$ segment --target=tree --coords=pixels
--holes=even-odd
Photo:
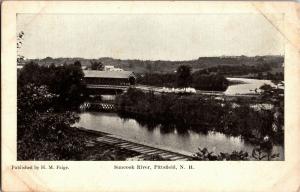
[[[147,72],[152,73],[152,65],[149,63],[147,63],[146,66]]]
[[[265,92],[271,92],[273,89],[271,85],[267,84],[263,84],[259,89],[260,89]]]
[[[74,66],[82,68],[80,67],[82,66],[80,61],[76,60],[74,63]]]
[[[264,103],[268,103],[272,105],[273,105],[273,109],[271,110],[273,122],[272,126],[272,130],[270,134],[277,144],[278,143],[283,143],[284,137],[284,90],[279,88],[264,84],[259,88],[262,90],[261,95],[261,99]]]
[[[177,68],[177,83],[178,87],[185,87],[189,86],[192,80],[191,71],[191,67],[186,65],[182,65]]]
[[[104,70],[104,66],[101,62],[95,61],[91,61],[91,69],[94,70],[98,70],[103,71]]]
[[[18,160],[54,160],[79,159],[83,149],[84,139],[78,137],[71,127],[78,119],[77,114],[66,111],[66,106],[62,112],[58,113],[53,109],[57,106],[65,106],[71,103],[78,102],[78,98],[74,98],[81,92],[76,87],[81,85],[80,80],[82,77],[81,72],[81,68],[72,65],[63,67],[56,67],[53,65],[49,68],[38,65],[34,63],[28,63],[21,70],[18,77],[17,98],[17,156]],[[56,82],[53,80],[59,80]]]
[[[82,69],[77,66],[73,65],[65,65],[67,66],[57,67],[54,74],[51,74],[52,78],[50,79],[52,79],[49,83],[49,85],[50,91],[54,93],[59,95],[57,102],[57,107],[59,107],[62,109],[77,109],[79,105],[83,102],[86,95],[85,92],[85,85],[83,81],[82,80],[84,75]]]
[[[18,86],[22,86],[26,85],[30,83],[32,83],[36,85],[40,85],[43,84],[43,80],[41,78],[41,67],[37,64],[33,62],[28,62],[30,63],[25,64],[23,68],[20,71],[18,77],[18,81],[17,79]]]
[[[24,60],[24,56],[20,55],[19,52],[23,44],[23,41],[24,33],[22,30],[17,36],[17,52],[18,50],[17,59],[17,64],[19,64]]]
[[[206,74],[202,72],[204,71],[198,71],[194,73],[193,74],[193,87],[196,89],[202,90],[217,91],[225,91],[227,88],[229,83],[227,79],[222,75],[217,74],[219,73],[214,73]]]
[[[78,159],[80,154],[83,152],[84,139],[76,135],[70,126],[80,119],[75,113],[68,112],[60,113],[53,113],[53,103],[56,96],[50,93],[46,86],[37,86],[33,84],[28,84],[18,89],[17,96],[18,100],[17,111],[17,160],[57,160]]]
[[[23,87],[29,84],[33,84],[37,86],[41,86],[43,85],[47,87],[51,93],[58,95],[56,99],[57,104],[56,106],[62,109],[76,109],[83,101],[86,95],[85,86],[84,81],[82,81],[84,75],[81,67],[73,65],[67,65],[56,67],[52,64],[49,68],[41,66],[35,63],[31,62],[26,64],[20,71],[18,77],[18,88]]]

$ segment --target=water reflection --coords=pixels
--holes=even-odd
[[[138,121],[128,118],[121,118],[116,114],[110,113],[90,112],[80,113],[80,121],[74,125],[89,129],[107,132],[113,134],[118,135],[124,138],[133,139],[137,141],[152,145],[161,146],[178,150],[188,151],[194,153],[198,151],[198,147],[204,148],[205,147],[210,151],[214,151],[215,153],[224,152],[230,153],[235,150],[238,151],[242,150],[251,153],[254,146],[246,142],[240,137],[234,137],[225,135],[221,133],[208,131],[204,132],[200,131],[188,130],[179,127],[175,127],[175,125],[159,125],[153,121],[149,126],[145,121]],[[273,153],[280,153],[280,158],[283,159],[283,146],[275,146],[273,149]]]

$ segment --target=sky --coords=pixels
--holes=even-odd
[[[220,14],[216,15],[210,14],[103,14],[44,14],[40,15],[30,14],[17,14],[17,32],[23,31],[25,33],[23,41],[23,46],[19,49],[19,53],[29,59],[51,57],[55,58],[60,57],[76,57],[91,58],[110,57],[122,59],[167,60],[189,60],[204,56],[235,56],[244,55],[248,56],[265,55],[284,55],[284,39],[275,26],[281,26],[283,23],[283,15],[269,15],[273,23],[260,14]]]

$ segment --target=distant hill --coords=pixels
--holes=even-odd
[[[207,68],[224,65],[242,65],[251,66],[266,65],[271,66],[272,70],[279,71],[284,71],[282,66],[284,62],[284,56],[257,56],[253,57],[241,56],[225,56],[223,57],[200,57],[194,60],[180,61],[154,60],[156,61],[146,60],[130,60],[116,59],[108,57],[104,57],[97,59],[73,58],[55,58],[47,57],[43,59],[35,59],[27,60],[27,62],[33,61],[41,65],[47,66],[51,64],[59,65],[68,64],[72,64],[77,60],[81,62],[82,66],[87,66],[88,68],[91,64],[91,61],[99,61],[106,65],[111,65],[125,70],[129,70],[133,71],[137,73],[145,73],[149,72],[156,73],[168,73],[172,72],[176,70],[178,66],[183,65],[187,65],[191,66],[194,71]]]

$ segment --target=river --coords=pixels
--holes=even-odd
[[[254,94],[260,92],[259,88],[263,85],[265,84],[273,86],[275,86],[274,83],[271,82],[271,80],[262,80],[256,79],[238,78],[226,78],[230,81],[237,81],[241,82],[240,84],[230,85],[224,93],[227,95],[246,94]],[[281,86],[280,88],[282,88]]]
[[[171,132],[165,132],[160,126],[150,129],[145,126],[139,124],[136,120],[132,119],[124,120],[114,113],[90,112],[80,113],[80,121],[73,126],[83,127],[88,129],[105,132],[120,136],[124,138],[136,140],[136,141],[154,146],[160,146],[177,150],[185,151],[194,153],[198,151],[198,147],[202,148],[206,147],[209,151],[213,151],[217,153],[222,152],[226,152],[230,153],[235,150],[238,151],[243,150],[251,154],[252,150],[255,147],[238,137],[227,136],[221,133],[213,132],[208,132],[208,134],[197,133],[190,130],[184,133],[179,133],[176,129]],[[275,153],[280,153],[280,159],[283,160],[283,147],[279,146],[274,146],[273,151]]]
[[[154,146],[160,146],[173,149],[174,150],[181,150],[194,153],[198,151],[198,147],[202,148],[206,147],[210,151],[217,153],[222,152],[226,152],[230,153],[235,150],[238,151],[242,150],[251,153],[254,146],[246,142],[239,137],[228,136],[224,134],[216,132],[208,132],[207,134],[197,133],[191,130],[183,133],[179,132],[175,129],[171,132],[166,132],[160,125],[150,129],[143,125],[139,124],[136,120],[132,119],[124,120],[114,113],[90,112],[79,113],[80,117],[80,121],[74,125],[89,129],[96,130],[118,135],[126,139],[131,139]],[[269,80],[263,80],[240,78],[228,78],[229,80],[242,81],[243,83],[229,86],[225,93],[227,95],[255,93],[254,89],[257,89],[264,84],[275,85]],[[273,153],[280,153],[279,161],[284,159],[284,150],[282,146],[273,146]]]

